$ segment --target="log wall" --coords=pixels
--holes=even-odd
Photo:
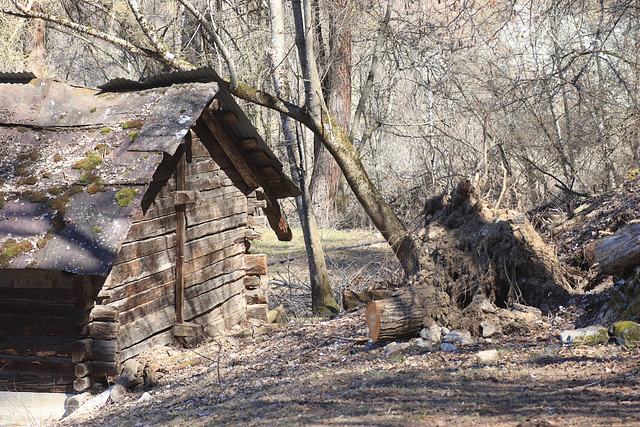
[[[35,270],[3,270],[0,280],[0,389],[9,391],[72,392],[73,373],[75,368],[72,358],[72,347],[77,338],[75,321],[77,300],[85,296],[84,278],[56,271]]]
[[[247,221],[247,205],[246,186],[213,138],[200,132],[192,132],[187,142],[184,189],[177,187],[175,159],[166,155],[144,197],[141,210],[134,216],[132,225],[115,264],[97,300],[99,309],[118,313],[111,321],[94,319],[84,331],[86,338],[93,340],[83,343],[94,350],[79,351],[77,361],[84,364],[76,371],[78,387],[91,383],[80,378],[102,375],[109,357],[116,360],[115,369],[125,361],[153,346],[168,344],[174,340],[172,329],[176,322],[175,266],[176,262],[176,207],[174,196],[176,190],[196,191],[195,203],[186,204],[184,208],[186,223],[183,272],[184,278],[184,321],[202,324],[206,333],[211,334],[236,324],[246,315],[246,303],[244,299],[244,240]],[[97,343],[103,346],[109,342],[115,356],[97,355],[94,349]]]

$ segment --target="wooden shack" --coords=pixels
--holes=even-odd
[[[117,79],[97,90],[74,86],[49,78],[4,74],[0,79],[0,135],[0,390],[20,391],[79,392],[118,373],[122,363],[154,345],[164,345],[187,336],[210,335],[241,322],[249,314],[255,317],[266,317],[266,299],[258,278],[266,272],[266,256],[247,253],[251,240],[259,236],[258,230],[266,218],[283,241],[292,237],[277,200],[300,192],[283,173],[281,164],[211,69],[190,72],[161,75],[139,82]]]

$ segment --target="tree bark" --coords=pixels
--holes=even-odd
[[[386,341],[401,338],[412,337],[418,334],[423,327],[424,317],[423,312],[420,305],[414,303],[413,298],[406,296],[401,297],[396,297],[374,301],[368,304],[365,314],[366,321],[371,337],[375,341]]]
[[[613,275],[618,274],[627,269],[640,265],[640,223],[633,223],[628,225],[614,234],[596,241],[594,247],[596,261],[599,263],[601,269],[604,273]]]
[[[329,280],[319,231],[311,203],[309,201],[309,189],[305,162],[304,145],[297,133],[292,119],[281,113],[281,119],[286,148],[291,167],[292,180],[302,191],[302,195],[296,198],[296,206],[303,230],[303,235],[308,262],[312,294],[312,311],[317,315],[333,314],[339,311]],[[285,55],[284,42],[284,32],[282,0],[271,0],[270,5],[272,28],[272,37],[271,63],[273,83],[277,94],[286,96],[290,95],[289,84],[279,65],[283,63]],[[297,159],[294,147],[297,146],[300,154]]]
[[[352,54],[351,37],[351,0],[331,0],[329,4],[329,64],[326,81],[326,101],[328,110],[345,132],[349,135],[351,118],[351,71],[352,67],[351,58]],[[322,218],[329,220],[334,218],[338,204],[344,206],[344,203],[337,203],[337,199],[341,175],[340,167],[325,147],[318,141],[316,149],[315,161],[311,183],[311,198],[315,207],[319,210]]]

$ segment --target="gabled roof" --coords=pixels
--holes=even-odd
[[[77,273],[107,275],[128,232],[132,217],[139,207],[146,188],[165,153],[173,155],[188,131],[209,105],[215,103],[238,119],[225,130],[237,141],[248,141],[254,152],[243,150],[243,154],[271,199],[297,195],[299,191],[282,172],[282,166],[260,137],[232,98],[223,96],[216,81],[182,83],[164,87],[114,93],[74,86],[52,79],[35,79],[25,84],[0,84],[0,265],[5,268],[36,268],[60,270]]]

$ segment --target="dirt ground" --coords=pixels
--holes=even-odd
[[[266,425],[364,425],[389,426],[410,425],[581,426],[640,425],[640,352],[611,344],[595,347],[562,348],[558,337],[559,331],[571,327],[577,314],[568,309],[553,317],[541,319],[536,332],[526,337],[506,337],[482,341],[454,352],[428,351],[414,345],[398,353],[384,355],[385,345],[367,340],[363,313],[361,309],[330,320],[293,320],[282,326],[237,328],[192,350],[158,348],[144,356],[161,364],[159,384],[150,390],[135,389],[123,403],[107,405],[98,409],[83,409],[56,425],[63,426],[153,426]],[[500,362],[491,366],[482,366],[475,362],[474,354],[483,349],[498,349]],[[146,391],[148,401],[138,402]]]

